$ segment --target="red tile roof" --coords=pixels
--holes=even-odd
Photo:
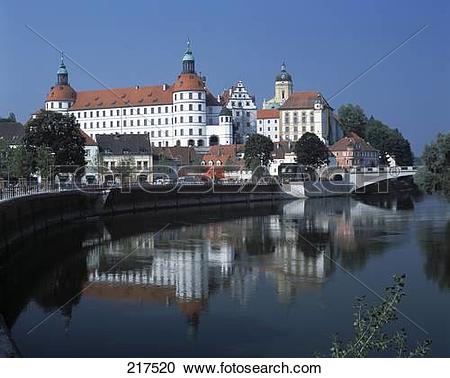
[[[198,90],[203,90],[205,89],[205,85],[203,81],[198,75],[194,74],[183,73],[178,76],[178,77],[173,86],[173,91]]]
[[[106,89],[102,90],[83,91],[77,92],[77,98],[70,110],[77,110],[103,108],[110,108],[130,106],[144,106],[168,104],[172,104],[172,91],[170,85],[158,85],[154,86],[149,86],[139,87]]]
[[[260,109],[258,110],[257,111],[257,119],[270,119],[279,118],[279,110],[277,109]]]
[[[320,92],[314,91],[309,92],[296,92],[292,93],[282,106],[280,108],[281,110],[292,109],[310,109],[314,108],[314,103],[319,97],[323,102],[325,106],[329,107],[329,105],[321,94]]]
[[[87,134],[81,129],[79,129],[82,136],[85,141],[85,146],[97,146],[97,143]]]
[[[46,99],[46,101],[58,101],[71,100],[75,100],[77,96],[77,94],[73,88],[69,85],[56,85],[51,87]]]
[[[208,152],[203,156],[202,160],[207,163],[211,160],[215,163],[219,160],[224,165],[229,159],[232,163],[235,158],[237,153],[245,151],[245,145],[241,144],[234,144],[232,145],[221,145],[211,146]]]
[[[354,132],[350,132],[349,135],[344,137],[339,140],[328,149],[331,151],[345,151],[348,149],[356,149],[362,151],[379,151]],[[359,144],[359,148],[355,148],[358,146]]]

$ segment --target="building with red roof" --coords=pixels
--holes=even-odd
[[[173,83],[147,86],[136,86],[124,88],[104,88],[99,90],[77,91],[70,85],[68,72],[62,55],[60,66],[57,72],[57,82],[50,89],[45,102],[45,109],[74,115],[82,130],[95,141],[97,135],[114,134],[148,134],[153,147],[192,146],[204,147],[216,144],[233,144],[232,121],[220,116],[223,107],[206,86],[206,79],[195,72],[195,62],[189,40],[187,48],[182,60],[182,70]]]

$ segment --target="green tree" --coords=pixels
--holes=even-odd
[[[450,198],[450,133],[439,133],[435,141],[430,144],[425,146],[422,158],[425,167],[416,175],[415,180],[422,189],[428,192],[436,192],[443,193],[446,197]]]
[[[268,167],[269,162],[273,160],[272,156],[272,152],[274,148],[273,142],[267,137],[260,134],[252,134],[248,139],[245,146],[245,161],[246,167],[252,170],[260,166]]]
[[[14,148],[10,148],[7,155],[7,162],[6,167],[9,174],[11,178],[17,178],[15,179],[23,178],[28,179],[30,175],[33,171],[32,163],[33,159],[32,155],[25,145],[21,144]]]
[[[33,159],[36,163],[36,167],[40,174],[43,179],[49,179],[51,174],[52,174],[52,170],[55,164],[55,157],[53,152],[49,148],[44,146],[41,146],[35,149],[35,155]]]
[[[394,357],[423,357],[429,352],[431,343],[430,339],[416,344],[413,350],[408,350],[407,337],[407,332],[403,329],[388,334],[386,328],[391,330],[394,323],[397,319],[397,306],[405,295],[405,284],[406,278],[403,274],[402,276],[394,276],[394,285],[385,289],[385,294],[380,303],[369,307],[364,296],[357,299],[354,308],[354,319],[353,323],[354,335],[350,340],[346,341],[336,336],[331,347],[331,357],[340,358],[344,357],[351,358],[369,357],[374,353],[394,353]]]
[[[366,127],[368,120],[363,109],[358,105],[347,104],[341,106],[338,110],[338,115],[344,131],[344,134],[348,135],[350,132],[354,132],[360,136],[364,138],[365,136]]]
[[[388,154],[396,160],[397,165],[412,165],[414,158],[409,141],[405,139],[398,129],[393,129],[376,119],[372,116],[367,123],[366,132],[366,140],[374,147],[380,151],[380,164],[387,164],[387,159],[386,155]]]
[[[55,112],[46,111],[42,111],[26,124],[24,143],[29,151],[32,151],[34,156],[38,156],[35,152],[38,148],[43,147],[48,148],[54,155],[54,162],[56,166],[56,172],[58,172],[58,166],[64,166],[63,171],[74,171],[79,167],[83,167],[86,163],[84,158],[85,154],[84,148],[85,142],[75,118],[73,115],[67,115]],[[33,160],[33,167],[36,168],[39,164],[37,160]],[[83,172],[77,171],[80,175]]]
[[[298,140],[295,146],[295,150],[297,157],[297,164],[317,168],[323,165],[328,163],[329,151],[327,147],[317,135],[313,133],[307,132]]]

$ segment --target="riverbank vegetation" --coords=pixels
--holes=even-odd
[[[438,193],[450,199],[450,133],[440,133],[432,143],[425,146],[422,157],[422,161],[424,165],[415,177],[415,181],[421,189],[428,193]]]
[[[393,285],[385,289],[385,294],[380,303],[369,306],[365,296],[357,298],[354,307],[354,320],[353,322],[354,334],[352,338],[348,340],[344,340],[337,335],[333,341],[330,349],[332,358],[358,358],[371,357],[377,355],[382,355],[388,357],[423,357],[431,350],[431,340],[427,340],[417,343],[411,350],[408,345],[408,337],[405,328],[388,333],[387,329],[393,329],[394,324],[398,319],[398,312],[397,307],[401,300],[405,295],[405,289],[406,275],[395,275]]]
[[[412,165],[414,158],[409,141],[405,138],[398,129],[392,128],[381,121],[374,118],[373,116],[367,117],[364,110],[358,105],[347,104],[340,107],[338,111],[339,118],[345,134],[349,134],[350,132],[354,132],[363,138],[375,148],[380,151],[380,164],[387,165],[389,156],[393,158],[397,165]]]

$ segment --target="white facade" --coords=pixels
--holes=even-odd
[[[255,98],[249,92],[242,81],[238,81],[237,84],[228,89],[222,96],[223,105],[232,111],[233,123],[233,137],[234,135],[233,143],[239,144],[245,142],[249,135],[256,133],[256,109]]]
[[[256,132],[269,138],[274,142],[279,142],[280,140],[279,110],[273,109],[267,110],[263,109],[257,111],[257,121]]]
[[[151,144],[156,147],[189,146],[210,146],[210,137],[222,144],[232,144],[232,124],[219,124],[219,117],[222,107],[215,97],[207,89],[202,78],[195,73],[192,52],[189,45],[183,60],[183,70],[173,85],[163,84],[161,85],[78,92],[73,90],[68,81],[68,73],[62,60],[58,75],[58,82],[51,88],[45,103],[45,110],[70,114],[74,116],[83,131],[95,140],[97,135],[106,134],[149,134]]]

